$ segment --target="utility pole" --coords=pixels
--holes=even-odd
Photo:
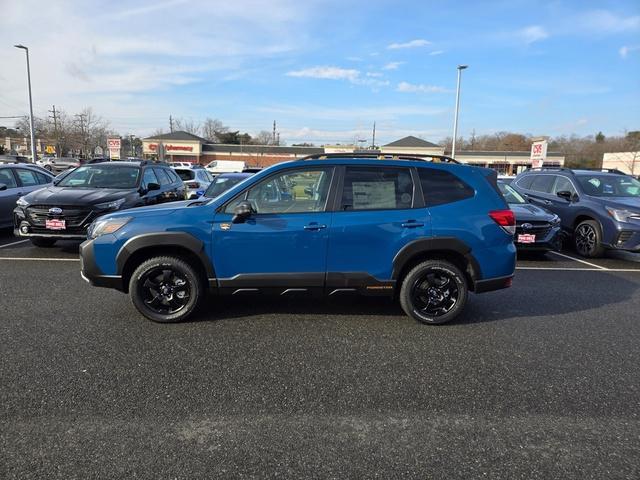
[[[170,131],[172,134],[174,130],[173,129],[173,120],[171,114],[169,117]]]
[[[56,107],[53,105],[51,110],[48,112],[53,114],[49,117],[53,119],[54,125],[55,145],[56,151],[55,153],[58,158],[60,157],[60,150],[58,128]]]
[[[276,120],[274,120],[273,123],[273,136],[272,141],[275,146],[276,142]]]
[[[34,120],[33,111],[33,107],[31,87],[30,73],[29,52],[28,47],[21,44],[18,44],[13,47],[24,50],[26,54],[27,80],[28,78],[28,92],[30,115],[29,117],[30,129],[31,151],[32,155],[32,163],[36,163],[37,158],[37,154],[35,140]]]
[[[376,122],[374,121],[373,125],[372,142],[372,149],[375,149],[375,145],[376,127]]]
[[[78,117],[80,125],[80,129],[82,140],[82,149],[81,156],[86,154],[86,137],[84,119],[87,115],[83,113],[80,114],[76,114],[75,117]]]
[[[461,71],[469,67],[466,65],[458,65],[457,70],[457,78],[456,101],[453,131],[452,146],[451,157],[455,158],[456,145],[456,141],[458,126],[459,103],[460,95]]]

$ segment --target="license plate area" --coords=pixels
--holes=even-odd
[[[519,234],[517,237],[517,243],[518,243],[528,244],[535,243],[536,239],[536,235],[534,234]]]
[[[62,219],[46,219],[45,224],[46,229],[53,230],[65,230],[66,228],[66,221]]]

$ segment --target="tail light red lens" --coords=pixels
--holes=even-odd
[[[496,210],[489,212],[489,216],[506,232],[511,235],[515,235],[516,225],[514,212],[508,209],[504,210]]]

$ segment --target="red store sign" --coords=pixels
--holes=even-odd
[[[164,150],[168,152],[173,151],[182,151],[193,152],[193,148],[192,146],[180,145],[176,145],[166,144],[168,145],[164,145]],[[149,144],[149,150],[154,151],[156,151],[158,147],[158,144]]]

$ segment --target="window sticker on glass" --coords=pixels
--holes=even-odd
[[[387,182],[352,182],[353,198],[353,209],[394,209],[396,206],[396,197],[395,184],[392,180]]]

